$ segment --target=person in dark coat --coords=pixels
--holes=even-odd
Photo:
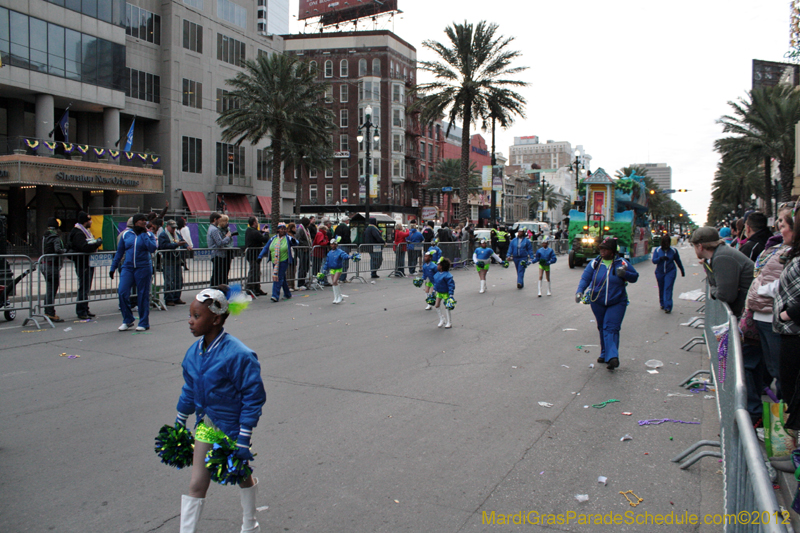
[[[385,241],[380,231],[377,226],[377,221],[373,216],[369,220],[369,224],[365,230],[363,240],[364,244],[375,244],[376,246],[369,248],[371,277],[376,278],[380,277],[377,273],[382,264],[382,251]]]
[[[773,233],[767,228],[767,217],[762,213],[753,211],[747,219],[744,226],[744,230],[747,240],[740,248],[740,251],[752,261],[756,260],[761,252],[764,251],[767,242]]]
[[[183,287],[182,269],[181,269],[183,254],[180,249],[192,250],[187,242],[183,240],[177,228],[178,224],[175,220],[169,220],[165,222],[164,230],[157,238],[158,250],[170,250],[161,253],[164,278],[164,298],[167,306],[183,305],[187,303],[181,299],[181,291]]]
[[[259,222],[256,217],[252,216],[248,219],[248,226],[245,233],[245,240],[246,256],[249,266],[249,271],[247,281],[247,287],[259,296],[263,296],[267,294],[261,289],[261,265],[258,256],[261,250],[269,238],[269,234],[261,230],[259,226]]]
[[[310,251],[313,240],[309,230],[310,222],[310,218],[302,217],[300,223],[296,227],[296,237],[299,248],[296,253],[296,259],[298,275],[298,279],[297,283],[298,289],[305,288],[310,262]]]
[[[423,240],[424,243],[431,243],[435,237],[434,228],[434,222],[429,220],[426,225],[422,232]]]
[[[56,217],[52,217],[47,220],[48,231],[43,238],[42,249],[42,254],[46,256],[50,255],[56,257],[47,257],[42,260],[42,272],[45,278],[46,284],[45,302],[44,313],[52,322],[65,322],[56,313],[53,304],[60,285],[61,256],[66,250],[59,234],[60,221]]]
[[[95,268],[89,265],[89,254],[95,253],[102,244],[102,238],[95,239],[89,230],[92,224],[91,216],[81,210],[78,214],[78,221],[72,229],[68,237],[68,243],[70,251],[87,255],[77,255],[73,257],[78,284],[76,308],[76,313],[79,319],[84,320],[97,316],[90,312],[88,303]]]

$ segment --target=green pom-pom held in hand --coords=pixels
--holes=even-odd
[[[194,444],[195,440],[190,431],[183,424],[177,424],[173,427],[168,425],[163,425],[155,439],[155,452],[161,458],[161,462],[167,465],[179,469],[193,465]]]

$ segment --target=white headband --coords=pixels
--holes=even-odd
[[[200,302],[204,303],[210,300],[211,302],[209,306],[210,311],[217,315],[222,315],[228,312],[228,301],[224,294],[220,291],[215,289],[205,289],[197,294],[195,299]]]

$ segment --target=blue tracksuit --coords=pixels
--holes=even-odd
[[[557,258],[555,252],[548,246],[547,248],[541,247],[536,253],[534,258],[534,262],[546,265],[551,265],[557,262]]]
[[[445,293],[452,297],[454,296],[455,284],[452,274],[449,272],[438,272],[433,276],[434,290],[438,293]]]
[[[582,275],[577,292],[582,293],[591,286],[590,300],[592,310],[596,318],[597,326],[600,333],[601,349],[601,356],[606,362],[619,357],[619,333],[626,309],[629,302],[626,290],[627,281],[633,283],[638,280],[639,274],[627,260],[616,256],[609,271],[598,256],[588,264]],[[626,269],[625,280],[616,275],[617,269],[624,265]]]
[[[434,280],[434,276],[437,272],[437,265],[433,261],[422,264],[422,269],[423,279],[428,281],[433,284]]]
[[[522,261],[530,261],[533,256],[533,247],[531,241],[527,237],[523,237],[521,241],[517,236],[511,242],[508,251],[508,256],[512,257],[515,264],[518,276],[517,281],[519,285],[524,286],[524,280],[525,268],[521,267]]]
[[[656,269],[655,273],[657,280],[659,292],[659,299],[661,308],[671,312],[673,306],[672,295],[678,267],[680,269],[682,276],[685,276],[685,271],[680,258],[678,250],[672,247],[665,251],[660,247],[657,247],[652,254],[652,262],[656,265]]]
[[[151,233],[146,231],[138,235],[133,231],[127,231],[121,236],[110,271],[116,271],[124,254],[124,263],[120,269],[118,291],[118,298],[124,324],[133,324],[134,319],[130,303],[131,288],[135,285],[138,299],[139,327],[149,328],[150,292],[153,272],[151,254],[155,252],[158,246],[155,236]]]
[[[346,252],[338,248],[334,250],[329,251],[323,264],[322,269],[324,271],[335,269],[342,269],[345,261],[351,257]]]

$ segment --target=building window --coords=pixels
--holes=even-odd
[[[426,159],[426,144],[424,141],[420,143],[421,155],[421,159],[424,160]]]
[[[349,160],[347,159],[341,159],[340,162],[340,177],[343,178],[348,178],[349,176]]]
[[[325,178],[328,179],[332,179],[333,177],[333,169],[330,167],[325,169]]]
[[[423,163],[420,168],[420,174],[423,181],[424,183],[426,180],[427,175],[426,172],[426,167]]]
[[[202,83],[183,78],[183,105],[199,109],[202,109]]]
[[[326,86],[325,94],[324,98],[326,103],[332,103],[333,101],[333,88],[330,84],[327,88]]]
[[[246,8],[240,6],[229,0],[217,0],[217,16],[226,21],[245,29],[247,28],[247,13]]]
[[[125,26],[125,22],[124,18],[126,5],[124,0],[85,0],[82,2],[79,0],[64,0],[45,0],[52,4],[60,6],[83,14],[121,27]]]
[[[309,72],[316,75],[318,71],[318,66],[317,62],[312,60],[309,64]]]
[[[182,139],[182,172],[198,173],[202,173],[202,139],[183,136]]]
[[[340,102],[343,103],[347,103],[349,99],[349,85],[345,83],[340,86]]]
[[[242,66],[246,58],[245,47],[245,43],[224,35],[222,34],[218,34],[217,45],[217,59],[237,66]]]
[[[184,19],[183,24],[183,48],[202,54],[203,52],[203,27]]]
[[[218,88],[216,91],[216,109],[218,113],[222,113],[230,109],[239,109],[240,105],[239,99],[235,98],[229,91]]]
[[[395,177],[400,178],[404,177],[405,173],[405,166],[403,160],[397,159],[392,159],[392,176]]]
[[[203,0],[183,0],[185,4],[195,8],[202,11],[204,7],[204,3]]]
[[[331,184],[326,184],[325,187],[325,205],[329,205],[333,203],[333,185]]]
[[[358,74],[360,78],[367,75],[367,60],[362,58],[363,59],[360,59],[358,64],[359,66],[359,70]]]
[[[271,180],[271,160],[266,149],[257,149],[257,168],[256,170],[257,180],[262,181],[267,181]]]
[[[380,83],[377,81],[360,81],[359,84],[359,101],[380,101]]]
[[[429,151],[428,149],[429,155],[429,160],[431,163],[434,162],[434,146],[431,142],[431,144],[429,144]]]
[[[343,128],[347,128],[348,126],[348,121],[349,111],[346,109],[341,109],[340,112],[340,127]]]
[[[372,76],[376,77],[380,77],[381,75],[381,64],[380,59],[376,58],[372,60]]]
[[[348,77],[349,65],[349,63],[347,59],[342,59],[340,62],[340,77]]]
[[[340,150],[343,151],[349,151],[349,136],[346,134],[341,134],[340,137]]]
[[[317,185],[315,184],[310,184],[309,187],[309,197],[310,203],[315,204],[317,203]]]
[[[393,134],[393,143],[392,148],[394,152],[402,153],[404,152],[403,147],[404,134]]]
[[[126,3],[126,35],[134,37],[160,46],[161,17],[158,15],[133,5]]]
[[[333,64],[332,60],[326,60],[324,66],[324,76],[325,78],[329,78],[333,77]]]
[[[137,99],[156,103],[160,103],[160,76],[131,69],[126,69],[128,72],[128,82],[125,87],[125,92],[126,96]],[[67,69],[71,68],[67,62]]]
[[[404,128],[404,122],[405,114],[404,110],[400,109],[393,109],[392,111],[393,115],[393,119],[392,123],[393,127]]]
[[[216,142],[216,174],[220,176],[239,177],[245,175],[245,148],[226,143]]]
[[[399,84],[393,84],[392,89],[392,102],[402,104],[404,103],[404,91],[405,91],[403,86]]]
[[[344,203],[348,202],[349,193],[349,189],[348,184],[341,184],[340,187],[340,199],[342,203]]]

